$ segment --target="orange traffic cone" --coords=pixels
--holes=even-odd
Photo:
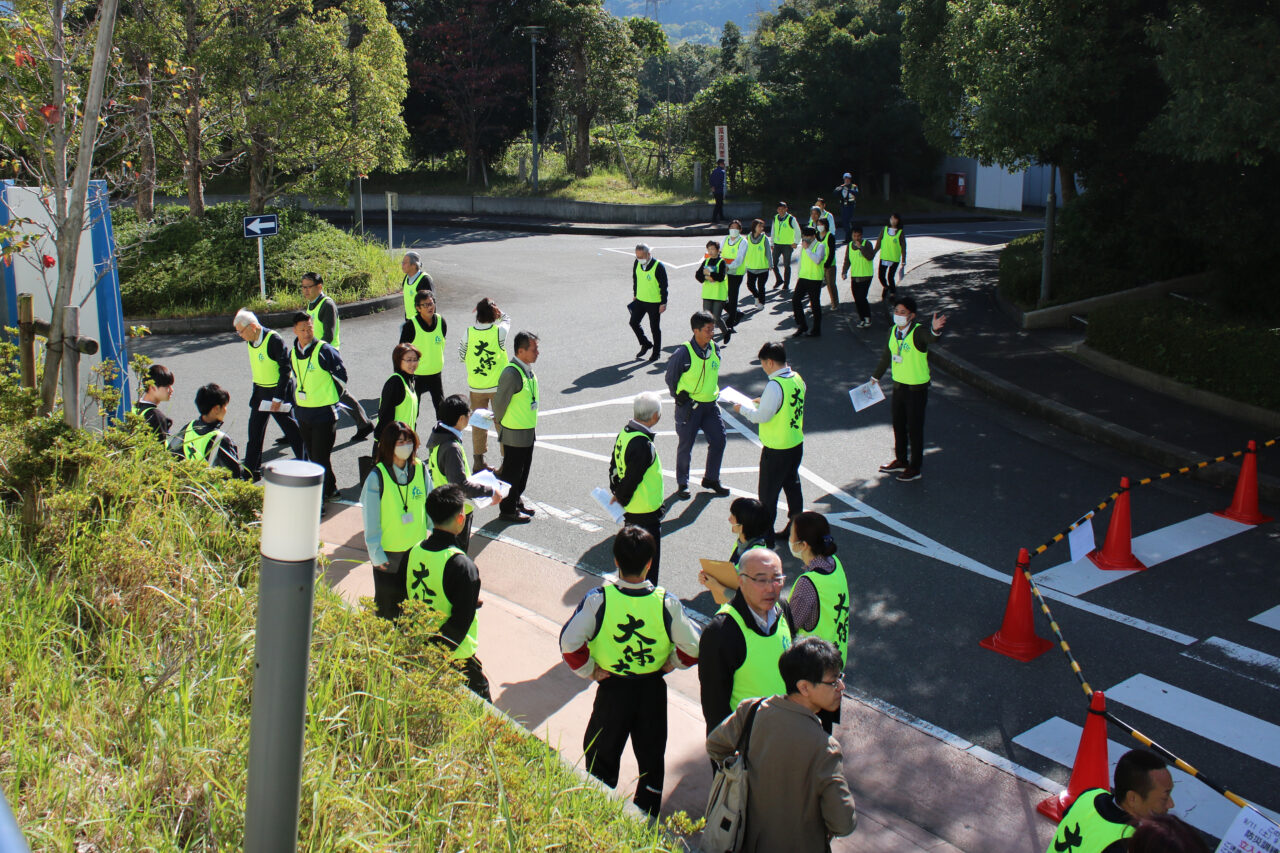
[[[1254,525],[1270,522],[1273,518],[1262,514],[1259,509],[1257,479],[1257,447],[1255,441],[1249,440],[1231,506],[1225,510],[1214,514],[1245,524]]]
[[[1129,479],[1122,476],[1120,491],[1113,506],[1106,537],[1102,549],[1095,549],[1088,554],[1089,559],[1100,569],[1113,570],[1143,570],[1148,568],[1133,555],[1131,543],[1130,488]]]
[[[980,646],[1010,657],[1022,662],[1027,662],[1039,656],[1053,646],[1051,642],[1036,635],[1034,627],[1034,613],[1031,598],[1031,589],[1025,573],[1030,557],[1028,549],[1020,549],[1001,628],[994,634],[980,641]]]
[[[1088,790],[1098,788],[1110,789],[1107,730],[1105,712],[1105,699],[1102,691],[1094,691],[1091,697],[1089,711],[1077,752],[1067,789],[1055,796],[1051,796],[1038,804],[1037,811],[1057,823],[1079,795]]]

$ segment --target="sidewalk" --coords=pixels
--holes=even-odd
[[[832,849],[844,853],[959,853],[1038,853],[1047,846],[1054,826],[1033,811],[1046,794],[1044,790],[986,762],[974,748],[943,741],[870,705],[846,696],[837,733],[844,751],[846,773],[857,804],[860,822],[853,836],[833,842]],[[558,632],[582,596],[601,580],[562,563],[477,533],[470,547],[483,581],[479,647],[496,705],[556,748],[569,763],[581,767],[581,742],[593,700],[590,684],[568,671],[559,654]],[[663,814],[683,810],[696,819],[702,815],[712,777],[703,746],[705,728],[701,714],[696,669],[669,675],[669,734]],[[360,510],[345,506],[325,519],[320,530],[331,562],[325,578],[351,603],[373,595],[372,571],[363,546]],[[629,801],[637,777],[634,758],[624,753],[619,790]]]
[[[1133,471],[1139,477],[1243,449],[1251,438],[1260,442],[1275,437],[1266,429],[1194,406],[1091,368],[1069,354],[1085,338],[1084,331],[1061,329],[1023,330],[997,305],[995,289],[1000,248],[941,256],[910,270],[900,291],[918,298],[921,316],[927,319],[935,312],[947,314],[948,323],[941,345],[931,349],[930,362],[997,399],[1099,443],[1106,444],[1150,463],[1150,467]],[[1280,501],[1280,451],[1260,453],[1260,495],[1264,501]],[[1234,486],[1239,469],[1239,460],[1206,467],[1195,476],[1228,489]]]

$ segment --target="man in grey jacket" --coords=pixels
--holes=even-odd
[[[852,834],[858,822],[854,801],[843,773],[843,760],[839,742],[824,732],[816,711],[838,709],[843,696],[841,657],[835,645],[816,637],[805,637],[786,650],[777,663],[787,692],[761,700],[744,700],[733,714],[709,734],[706,743],[708,754],[716,763],[725,760],[734,752],[752,706],[759,702],[747,745],[749,798],[743,843],[739,849],[745,853],[786,850],[798,853],[823,853],[830,850],[830,838]]]
[[[510,491],[501,502],[499,517],[511,523],[527,523],[536,512],[521,500],[527,482],[536,435],[536,425],[540,396],[533,366],[539,355],[539,338],[531,332],[521,331],[514,336],[514,358],[503,369],[491,404],[503,457],[499,478],[511,485]]]

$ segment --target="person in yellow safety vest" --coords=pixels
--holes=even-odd
[[[480,605],[481,582],[476,565],[457,544],[457,534],[465,524],[465,498],[461,489],[455,485],[445,484],[434,488],[427,497],[426,510],[433,528],[428,537],[410,549],[404,560],[408,599],[424,601],[429,609],[446,617],[433,639],[452,651],[452,658],[460,664],[468,688],[482,699],[490,700],[489,684],[480,660],[476,655],[478,648],[478,626],[477,611]]]
[[[859,224],[855,224],[850,227],[850,237],[847,244],[841,274],[842,278],[850,281],[851,292],[859,315],[858,328],[869,328],[871,324],[871,314],[867,295],[874,273],[873,261],[874,257],[874,246],[868,241],[863,241],[863,227]]]
[[[458,546],[464,551],[468,551],[474,515],[471,500],[481,498],[500,500],[505,494],[471,479],[471,471],[462,442],[462,431],[466,429],[471,411],[466,399],[461,394],[445,397],[439,409],[439,420],[427,437],[425,449],[432,481],[436,486],[448,483],[459,486],[469,501],[465,507],[466,523],[458,535]]]
[[[946,323],[946,315],[934,315],[929,327],[916,322],[916,303],[914,298],[903,296],[893,298],[894,328],[890,331],[887,346],[870,378],[877,383],[892,364],[892,417],[895,441],[895,456],[893,461],[878,468],[883,473],[900,472],[896,479],[904,482],[920,479],[924,450],[924,420],[930,382],[930,375],[927,358],[928,346],[938,340]]]
[[[1167,814],[1175,805],[1171,794],[1174,783],[1165,761],[1151,751],[1139,748],[1131,750],[1121,757],[1114,771],[1114,791],[1099,788],[1087,790],[1079,795],[1062,817],[1054,837],[1047,849],[1047,853],[1124,853],[1129,850],[1129,839],[1139,821]]]
[[[195,404],[200,416],[186,425],[183,429],[173,433],[168,442],[170,451],[183,458],[202,461],[211,467],[220,467],[229,471],[233,477],[251,481],[252,475],[240,462],[236,446],[221,428],[225,418],[230,397],[228,392],[216,384],[208,384],[198,389],[195,398]]]
[[[432,404],[431,412],[437,416],[443,397],[442,374],[447,333],[447,324],[444,318],[437,314],[434,292],[427,290],[417,292],[415,298],[416,316],[405,321],[401,328],[400,343],[413,344],[421,354],[414,376],[414,388],[420,404],[424,394],[430,393]]]
[[[676,466],[676,496],[682,500],[689,498],[688,482],[693,444],[699,431],[705,435],[708,443],[707,459],[701,484],[720,497],[728,496],[729,490],[720,483],[720,472],[726,441],[726,434],[718,403],[721,354],[712,339],[714,328],[710,313],[701,310],[690,317],[692,339],[676,349],[668,361],[665,377],[667,387],[675,401],[675,422],[678,439]]]
[[[772,247],[772,269],[775,277],[774,288],[777,289],[781,285],[783,293],[788,293],[790,288],[792,254],[799,244],[800,227],[795,217],[790,214],[786,201],[778,201],[776,208],[776,214],[771,222],[769,236]],[[784,273],[779,272],[779,262],[783,265]]]
[[[836,239],[834,231],[830,226],[830,222],[833,218],[830,213],[826,213],[824,218],[820,219],[814,226],[816,231],[816,239],[825,243],[826,251],[823,269],[825,286],[828,294],[832,310],[839,310],[838,288],[836,282]]]
[[[268,420],[274,418],[297,459],[306,459],[306,451],[292,407],[293,389],[293,376],[287,347],[282,336],[273,331],[264,329],[253,312],[242,309],[233,318],[233,325],[240,338],[245,341],[251,369],[252,391],[249,403],[248,439],[244,463],[255,477],[259,477],[263,444]]]
[[[906,265],[906,239],[901,218],[896,212],[890,215],[888,224],[883,227],[881,237],[876,241],[875,250],[880,255],[879,278],[882,288],[882,300],[888,305],[886,298],[895,294],[897,284],[905,277]],[[895,282],[895,271],[898,275]]]
[[[312,316],[315,337],[340,351],[340,318],[336,302],[323,292],[323,280],[317,272],[303,273],[301,284],[304,298],[308,300],[306,312]],[[356,441],[362,441],[373,432],[374,426],[361,405],[344,385],[340,390],[339,409],[345,409],[357,424]]]
[[[326,501],[337,497],[338,492],[331,462],[331,456],[336,437],[337,407],[347,380],[347,371],[337,350],[327,343],[316,339],[312,316],[304,311],[295,313],[292,322],[296,341],[290,351],[291,367],[295,378],[294,395],[294,409],[309,460],[324,469],[324,497]]]
[[[758,493],[769,526],[767,540],[771,548],[775,546],[778,535],[774,531],[779,493],[785,494],[788,508],[788,521],[804,509],[802,490],[798,472],[803,457],[804,421],[806,386],[802,377],[788,366],[785,346],[779,342],[768,342],[759,350],[761,368],[768,378],[763,394],[750,405],[736,405],[735,410],[757,425],[762,446],[759,470]],[[787,539],[785,527],[781,537]]]
[[[494,417],[503,456],[502,468],[496,473],[500,480],[510,484],[510,490],[499,504],[499,518],[514,523],[527,523],[536,512],[522,501],[522,496],[527,484],[535,441],[540,396],[537,378],[533,366],[539,356],[539,337],[531,332],[521,331],[514,336],[514,359],[503,369],[492,402]]]
[[[459,343],[459,357],[465,364],[468,380],[470,406],[474,410],[488,408],[497,389],[499,378],[508,363],[507,339],[510,323],[493,299],[485,297],[479,300],[475,309],[476,322],[466,330]],[[479,471],[490,467],[485,460],[488,444],[488,430],[472,427],[473,469]]]
[[[402,284],[402,290],[405,319],[412,319],[416,313],[416,294],[424,292],[433,292],[433,281],[430,275],[421,269],[422,262],[419,253],[415,251],[408,251],[402,257],[401,267],[404,277]]]
[[[805,226],[802,230],[802,243],[798,279],[792,299],[793,315],[796,327],[793,337],[809,336],[814,337],[820,336],[822,316],[821,299],[827,248],[827,242],[818,239],[816,230],[810,226]],[[806,298],[812,315],[813,326],[811,330],[806,321],[803,308]]]
[[[633,299],[628,306],[630,314],[630,326],[641,347],[634,358],[640,359],[652,348],[652,354],[648,361],[656,361],[660,356],[662,345],[661,338],[660,315],[666,311],[668,296],[668,282],[665,266],[652,256],[651,248],[642,242],[636,246],[632,272]],[[646,337],[641,327],[641,319],[648,317],[652,342]]]
[[[661,520],[665,512],[662,468],[654,440],[653,429],[661,418],[661,399],[657,393],[643,392],[633,398],[633,416],[617,436],[609,464],[609,484],[612,501],[623,508],[625,523],[645,529],[653,538],[654,550],[647,578],[656,584],[659,580],[661,548]]]
[[[731,338],[732,331],[726,323],[722,315],[728,296],[728,289],[726,261],[720,256],[720,244],[713,239],[705,245],[706,253],[703,263],[695,269],[695,280],[701,283],[702,310],[712,315],[715,323],[722,331],[722,346],[727,346]]]
[[[738,566],[739,589],[727,604],[723,605],[703,630],[698,647],[700,696],[706,730],[710,732],[746,699],[785,693],[777,661],[790,645],[793,633],[789,605],[780,600],[784,578],[780,557],[771,549],[755,548],[745,552]]]
[[[421,354],[413,344],[399,343],[394,347],[391,357],[393,372],[385,382],[380,392],[377,425],[374,433],[376,441],[380,442],[383,431],[397,421],[407,424],[416,434],[419,411],[419,399],[413,388],[414,372],[420,362]]]
[[[175,380],[173,373],[165,366],[158,364],[150,364],[147,369],[144,380],[144,389],[132,412],[140,417],[161,441],[167,441],[173,420],[158,409],[159,403],[171,401]]]
[[[792,523],[789,552],[804,565],[804,572],[794,583],[788,599],[797,636],[817,636],[835,645],[840,654],[842,670],[847,664],[848,658],[851,606],[851,592],[844,567],[835,555],[837,549],[828,521],[819,512],[805,511],[798,514]],[[824,728],[830,734],[840,717],[838,707],[834,713],[818,712]]]
[[[402,421],[395,421],[381,431],[375,457],[376,463],[366,478],[361,491],[361,501],[365,543],[373,573],[376,613],[385,620],[398,618],[406,596],[405,557],[410,549],[427,537],[430,527],[426,512],[426,498],[432,487],[432,479],[426,464],[417,457],[418,439],[411,427]]]
[[[767,298],[767,285],[773,249],[769,236],[765,233],[766,223],[761,219],[754,219],[751,224],[751,228],[742,251],[743,262],[742,267],[746,272],[746,283],[748,291],[754,298],[759,306],[763,306]],[[736,308],[733,325],[737,326]]]
[[[592,711],[584,736],[585,763],[588,771],[610,787],[617,787],[621,754],[630,737],[639,772],[633,803],[652,816],[656,816],[662,801],[668,710],[664,674],[678,668],[685,669],[697,663],[698,630],[677,598],[645,576],[654,548],[652,537],[640,527],[627,524],[614,538],[613,553],[617,574],[586,594],[560,632],[560,647],[564,661],[576,675],[598,683]]]
[[[729,560],[736,568],[745,552],[754,548],[767,547],[765,534],[767,530],[763,508],[759,500],[754,498],[740,497],[731,502],[729,518],[730,528],[735,535],[735,541]]]
[[[857,809],[843,770],[844,762],[839,741],[821,730],[816,716],[839,706],[844,696],[837,651],[820,637],[801,638],[781,655],[777,663],[782,688],[774,696],[742,703],[726,721],[708,735],[706,742],[707,754],[718,767],[735,752],[744,738],[742,753],[747,756],[745,782],[750,792],[743,817],[742,840],[736,850],[799,853],[825,853],[831,849],[831,838],[850,835],[857,826]],[[868,849],[886,849],[873,841]]]
[[[740,315],[738,308],[741,285],[746,274],[747,238],[741,234],[742,222],[735,218],[729,225],[728,234],[721,245],[721,256],[726,264],[727,298],[725,303],[726,321],[729,331],[734,331]]]

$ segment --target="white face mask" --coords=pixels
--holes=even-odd
[[[895,325],[900,328],[905,328],[908,322],[908,317],[903,315],[895,314],[893,318]]]
[[[398,460],[407,460],[413,453],[413,444],[397,444],[394,451],[395,455]]]
[[[729,236],[735,238],[739,236],[741,230],[732,227],[729,231]]]
[[[891,237],[892,236],[897,234],[898,229],[892,227],[888,227],[888,233]]]
[[[795,543],[789,543],[789,549],[792,556],[798,559],[803,559],[803,552],[801,547]]]
[[[825,235],[827,229],[824,224],[823,226],[820,226],[816,229],[819,236]]]

